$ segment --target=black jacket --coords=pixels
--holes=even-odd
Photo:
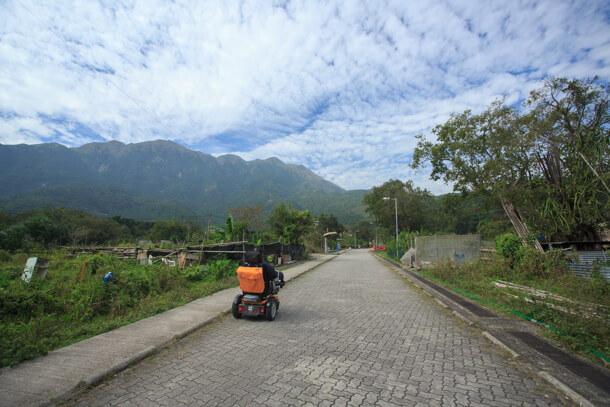
[[[279,277],[279,274],[271,264],[266,262],[263,262],[262,266],[263,270],[263,277],[265,282],[268,282],[273,280]]]

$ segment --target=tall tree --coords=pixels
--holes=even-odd
[[[455,190],[476,193],[499,200],[521,238],[531,237],[530,225],[550,236],[557,236],[560,230],[567,231],[566,237],[572,240],[596,237],[592,232],[608,212],[608,191],[603,188],[608,177],[608,88],[577,80],[554,79],[546,82],[543,88],[532,93],[527,103],[530,111],[522,115],[514,108],[506,106],[502,100],[492,103],[485,112],[476,115],[469,111],[453,115],[445,124],[437,126],[432,132],[436,137],[436,142],[427,141],[421,134],[414,154],[413,167],[421,167],[428,161],[432,166],[431,178],[453,182]],[[586,214],[588,204],[595,207]],[[540,250],[540,243],[533,241]]]
[[[234,222],[233,218],[231,214],[229,214],[226,219],[225,224],[225,237],[229,242],[232,239],[234,230]]]
[[[344,231],[344,226],[338,221],[337,217],[331,214],[329,216],[323,213],[318,216],[318,227],[321,231],[326,232],[331,232],[333,231],[339,234]]]
[[[378,187],[373,187],[370,193],[365,194],[363,198],[363,202],[366,207],[366,211],[373,216],[378,224],[390,230],[394,230],[396,222],[396,207],[398,214],[398,224],[399,230],[409,230],[413,231],[427,228],[431,225],[435,204],[432,196],[429,191],[414,187],[412,181],[403,182],[399,180],[391,180]],[[394,198],[397,198],[395,209]],[[384,198],[390,198],[390,200],[384,200]]]
[[[68,240],[70,227],[70,223],[67,217],[67,213],[66,209],[62,207],[54,209],[47,206],[42,212],[29,218],[25,222],[25,226],[29,235],[35,240],[41,243],[46,247],[53,243],[62,244]]]
[[[542,88],[532,92],[527,102],[531,110],[523,119],[525,129],[535,136],[536,142],[533,149],[534,165],[540,177],[529,184],[527,189],[540,199],[538,211],[532,211],[530,217],[534,225],[559,239],[582,240],[599,240],[599,224],[610,221],[609,190],[610,177],[609,85],[600,85],[594,80],[560,79],[546,80]]]

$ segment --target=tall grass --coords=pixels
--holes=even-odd
[[[25,284],[20,278],[27,256],[19,255],[6,259],[0,266],[0,366],[10,366],[67,345],[164,311],[199,298],[238,284],[235,274],[237,263],[221,259],[208,265],[181,270],[161,264],[149,266],[121,260],[111,255],[87,256],[85,270],[82,274],[84,257],[70,258],[60,251],[43,255],[51,258],[47,279],[35,279]],[[103,277],[109,271],[113,272],[117,284],[104,284]]]
[[[439,262],[429,269],[423,270],[422,274],[453,288],[481,299],[485,305],[504,315],[520,318],[516,315],[521,314],[540,322],[544,328],[544,335],[553,339],[570,351],[580,354],[599,364],[603,364],[602,359],[594,355],[600,353],[608,358],[610,354],[610,283],[600,275],[595,275],[589,280],[576,277],[569,269],[567,263],[559,251],[542,254],[527,249],[518,260],[511,258],[497,258],[490,261],[481,260],[456,267],[452,262]],[[519,284],[567,298],[571,301],[533,295],[529,292],[516,289],[498,287],[492,283],[499,280]]]

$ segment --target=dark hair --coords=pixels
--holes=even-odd
[[[257,251],[250,251],[246,252],[246,261],[248,264],[255,265],[262,264],[263,262],[263,257],[261,252]]]

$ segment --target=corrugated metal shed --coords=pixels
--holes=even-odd
[[[574,274],[582,278],[589,279],[593,270],[598,270],[606,280],[610,281],[610,257],[602,250],[598,251],[581,251],[575,252],[576,255],[570,261],[570,268]]]

